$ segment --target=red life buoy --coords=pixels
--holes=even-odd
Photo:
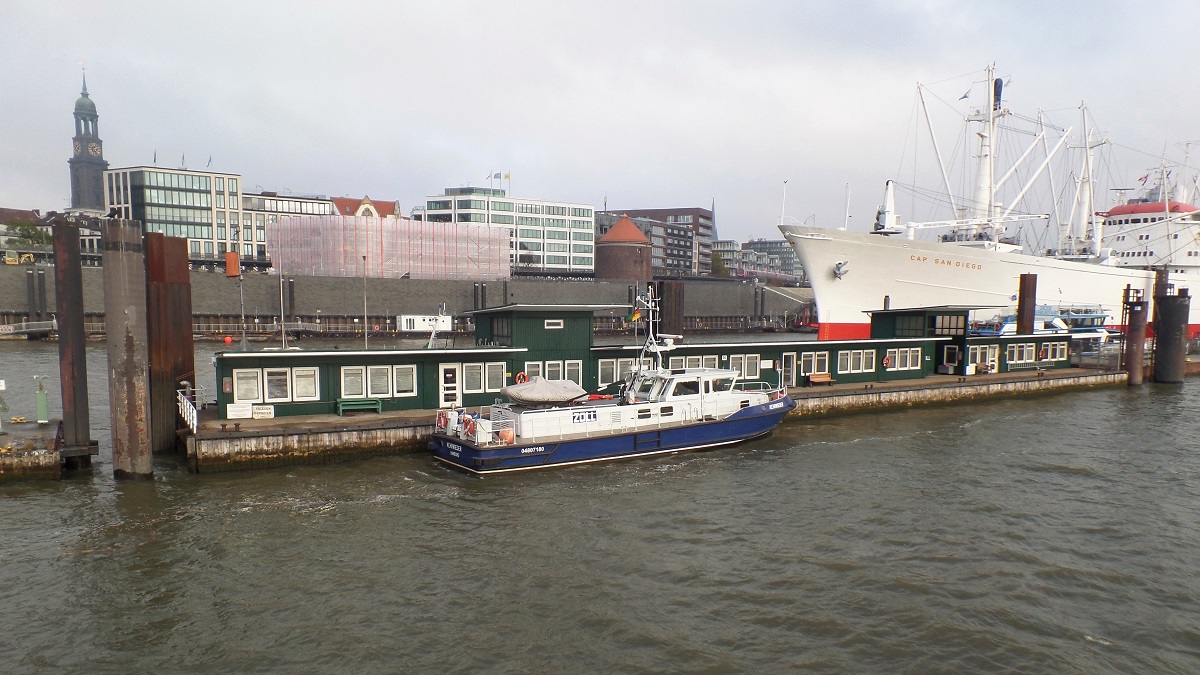
[[[464,431],[468,437],[475,437],[476,427],[476,422],[474,417],[466,416],[464,423]]]
[[[885,369],[890,367],[891,365],[891,361],[889,357],[885,356],[882,361],[882,364]]]
[[[528,375],[524,372],[518,372],[514,379],[515,383],[522,384],[528,382]]]
[[[1048,354],[1046,349],[1044,347],[1039,353],[1039,358],[1043,360],[1045,360],[1046,359]]]
[[[380,330],[380,325],[376,324],[373,326],[373,330],[378,331]]]
[[[448,424],[448,416],[447,412],[443,410],[438,410],[436,418],[436,429],[445,429]]]

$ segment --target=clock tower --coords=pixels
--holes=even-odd
[[[102,142],[98,135],[98,116],[95,104],[88,96],[85,74],[81,95],[74,106],[75,134],[73,141],[73,153],[69,162],[71,181],[71,211],[92,211],[104,213],[103,173],[109,165],[103,158]]]

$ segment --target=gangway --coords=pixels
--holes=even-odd
[[[53,318],[48,321],[24,322],[13,324],[0,324],[0,335],[19,335],[35,333],[48,333],[52,331],[58,331],[57,320]]]

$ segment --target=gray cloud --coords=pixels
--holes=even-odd
[[[1060,8],[1029,2],[980,7],[979,3],[639,2],[593,3],[397,2],[108,3],[15,1],[0,8],[0,120],[0,205],[57,210],[69,202],[67,164],[80,61],[84,59],[111,165],[179,162],[242,174],[248,188],[400,199],[406,210],[446,186],[484,183],[490,171],[511,171],[514,194],[632,208],[716,204],[722,237],[776,237],[783,179],[789,179],[788,214],[832,226],[842,222],[846,184],[853,186],[851,209],[858,227],[868,226],[885,180],[894,177],[911,145],[914,84],[952,78],[946,88],[975,80],[990,60],[1014,80],[1007,97],[1014,110],[1050,109],[1069,123],[1070,111],[1084,98],[1114,141],[1152,154],[1127,153],[1125,173],[1136,177],[1153,154],[1195,137],[1190,118],[1196,96],[1186,80],[1188,55],[1180,26],[1196,25],[1200,11],[1189,3],[1065,3]]]

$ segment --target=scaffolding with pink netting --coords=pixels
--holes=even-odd
[[[267,249],[274,268],[296,275],[345,277],[487,280],[509,279],[511,275],[510,252],[511,229],[468,223],[448,223],[417,221],[407,218],[335,216],[285,216],[273,227],[266,229]]]

